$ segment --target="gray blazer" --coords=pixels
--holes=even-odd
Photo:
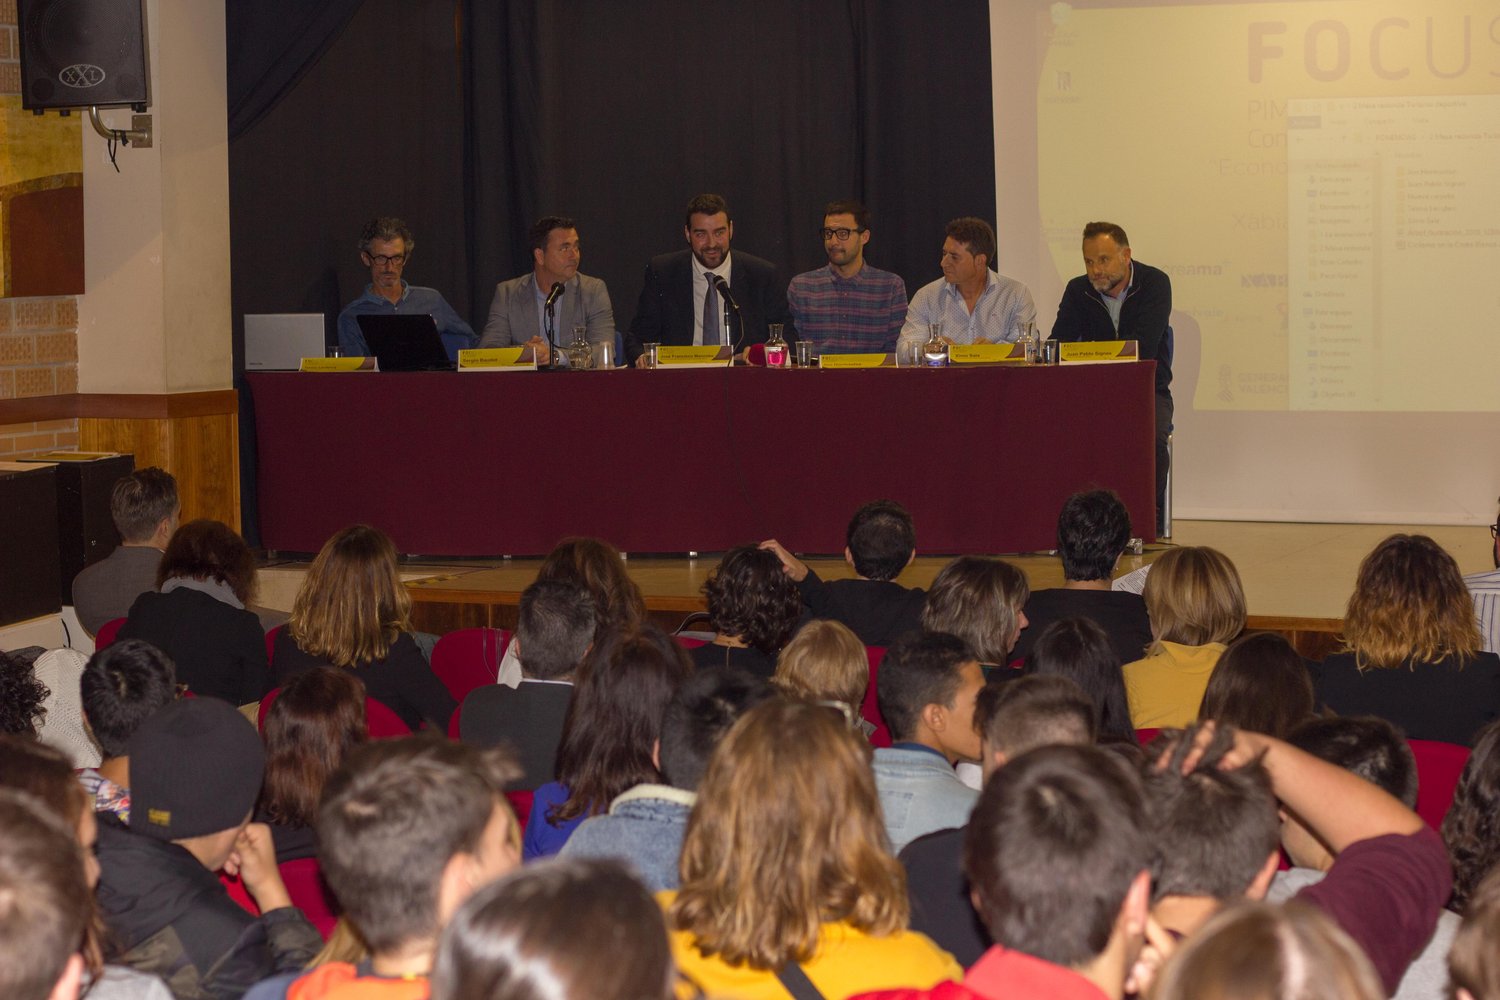
[[[523,345],[540,331],[534,271],[498,284],[478,346],[482,349]],[[565,290],[554,305],[556,322],[554,334],[558,348],[565,348],[572,340],[574,326],[587,326],[589,342],[613,342],[616,333],[611,304],[606,285],[602,280],[579,273],[565,285]]]

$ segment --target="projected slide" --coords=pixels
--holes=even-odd
[[[1039,206],[1045,239],[1059,276],[1081,273],[1079,232],[1090,218],[1120,222],[1130,234],[1136,258],[1167,271],[1173,280],[1178,343],[1177,392],[1199,410],[1500,411],[1494,376],[1500,309],[1500,10],[1491,2],[1308,1],[1295,3],[1053,4],[1037,21],[1039,62],[1037,108]]]

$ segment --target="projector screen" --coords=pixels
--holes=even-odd
[[[1169,273],[1174,291],[1174,505],[1176,517],[1488,524],[1500,489],[1500,406],[1495,359],[1500,308],[1500,10],[1491,2],[1364,0],[1263,3],[1076,3],[991,0],[1000,270],[1028,283],[1047,326],[1066,280],[1082,272],[1080,229],[1090,219],[1117,222],[1130,234],[1134,257]]]

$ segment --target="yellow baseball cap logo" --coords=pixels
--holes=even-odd
[[[147,818],[150,824],[166,827],[171,825],[171,813],[169,810],[157,809],[149,809]]]

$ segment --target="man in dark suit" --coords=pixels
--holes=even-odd
[[[694,197],[686,208],[684,234],[690,249],[656,256],[648,263],[637,309],[626,339],[627,361],[639,364],[646,343],[679,346],[723,344],[733,346],[737,354],[750,345],[766,342],[769,324],[782,323],[788,343],[795,339],[786,300],[786,285],[770,262],[746,253],[730,254],[733,224],[728,204],[720,195],[704,194]],[[715,276],[727,280],[734,305],[738,305],[726,330],[722,300],[713,280]]]

